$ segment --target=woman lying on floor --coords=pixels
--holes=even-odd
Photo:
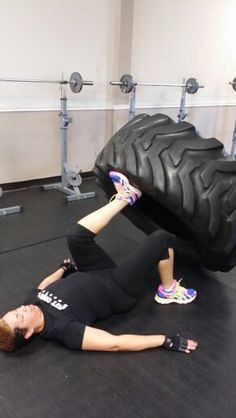
[[[123,175],[114,171],[109,173],[117,192],[113,200],[101,208],[81,219],[75,226],[68,236],[68,244],[77,268],[68,259],[51,275],[43,280],[36,289],[31,290],[22,306],[7,313],[0,320],[0,349],[7,351],[12,351],[23,346],[35,335],[39,335],[47,340],[55,341],[73,349],[104,351],[137,351],[153,348],[162,347],[174,351],[189,353],[197,348],[197,342],[177,335],[172,336],[158,335],[114,335],[103,330],[92,327],[95,322],[109,317],[113,314],[123,313],[132,309],[144,294],[147,289],[148,279],[155,268],[158,268],[161,283],[158,288],[155,297],[156,302],[163,304],[174,303],[186,304],[191,302],[195,299],[197,292],[193,289],[186,289],[173,279],[173,265],[174,255],[173,248],[174,236],[163,230],[156,231],[147,237],[139,247],[117,266],[114,262],[94,240],[95,236],[108,224],[111,219],[129,204],[133,204],[141,196],[141,192],[129,183],[128,179]],[[69,274],[70,278],[60,280]]]

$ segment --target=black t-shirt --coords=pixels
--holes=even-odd
[[[31,290],[24,301],[24,304],[33,304],[38,306],[43,311],[45,323],[43,331],[39,334],[45,339],[55,341],[73,349],[81,349],[85,329],[86,325],[92,325],[96,321],[103,319],[109,316],[113,313],[112,304],[112,300],[122,291],[114,280],[112,273],[113,269],[93,272],[86,273],[82,272],[75,272],[65,279],[59,280],[47,286],[44,290],[36,289]]]

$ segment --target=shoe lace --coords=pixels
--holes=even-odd
[[[110,202],[115,199],[118,194],[121,199],[123,198],[126,199],[128,197],[132,197],[133,193],[125,184],[124,186],[122,185],[120,189],[117,186],[117,193],[113,195],[110,199]]]
[[[129,183],[119,184],[119,183],[116,185],[118,193],[121,194],[126,194],[124,195],[130,194],[132,193],[131,186]]]
[[[180,284],[182,280],[182,277],[178,282],[177,280],[175,292],[174,293],[176,296],[180,296],[184,293],[185,289],[184,287],[180,285]]]

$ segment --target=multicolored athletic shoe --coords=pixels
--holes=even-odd
[[[113,171],[109,171],[109,175],[117,191],[117,195],[112,196],[111,200],[114,198],[121,200],[126,200],[131,205],[133,205],[136,201],[142,194],[142,192],[138,189],[131,185],[127,177],[121,173]]]
[[[197,294],[196,290],[192,289],[187,289],[181,286],[180,285],[181,280],[178,281],[174,280],[173,286],[171,290],[169,291],[165,290],[162,285],[159,285],[157,292],[155,296],[155,301],[161,304],[169,304],[171,303],[186,304],[190,303],[196,298]]]

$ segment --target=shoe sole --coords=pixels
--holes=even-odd
[[[110,178],[113,180],[112,176],[114,175],[114,177],[117,177],[122,179],[122,183],[118,182],[123,185],[126,184],[124,183],[130,184],[128,178],[124,175],[121,173],[113,171],[110,171],[109,174]]]
[[[188,304],[192,302],[196,297],[198,295],[196,295],[190,299],[181,300],[175,299],[167,299],[161,298],[156,295],[155,297],[155,301],[160,304],[169,304],[173,303],[182,304]]]

